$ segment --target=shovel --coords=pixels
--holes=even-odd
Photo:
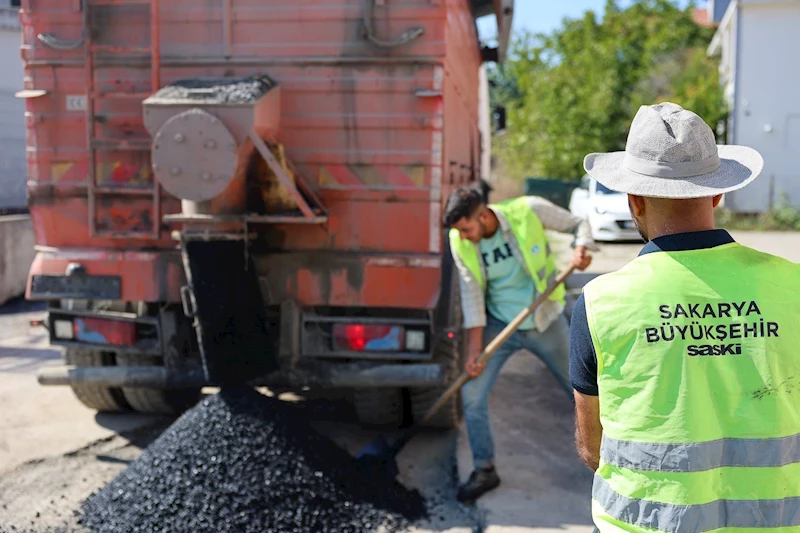
[[[392,471],[393,478],[398,472],[395,457],[405,446],[424,426],[441,407],[471,379],[468,373],[463,372],[440,397],[428,411],[422,419],[402,432],[394,444],[390,445],[382,435],[378,437],[356,453],[355,459],[373,462],[381,462]],[[478,365],[488,361],[496,351],[542,303],[546,301],[554,290],[568,278],[575,269],[575,265],[571,266],[557,278],[554,284],[538,297],[530,306],[519,313],[485,348],[477,360]]]

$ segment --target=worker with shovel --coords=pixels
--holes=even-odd
[[[646,244],[637,258],[617,272],[603,275],[587,284],[573,312],[570,378],[575,389],[578,449],[585,463],[595,472],[592,499],[594,523],[601,532],[765,530],[800,526],[800,327],[800,265],[742,246],[724,230],[715,228],[713,211],[725,193],[746,187],[764,168],[761,155],[745,146],[717,146],[713,131],[698,115],[672,103],[641,107],[633,121],[624,152],[587,155],[584,164],[589,175],[608,188],[628,194],[630,210]]]
[[[556,266],[544,229],[575,234],[574,266],[581,271],[590,265],[591,257],[586,250],[597,250],[588,222],[540,197],[523,197],[487,206],[484,193],[474,188],[459,188],[450,195],[443,220],[450,229],[450,247],[459,274],[464,327],[467,332],[467,372],[472,379],[466,382],[461,391],[463,407],[475,469],[468,481],[459,488],[457,498],[461,501],[471,501],[499,485],[500,479],[494,467],[494,445],[489,415],[488,397],[503,365],[519,349],[532,350],[545,364],[571,399],[572,393],[568,373],[569,326],[564,314],[565,288],[559,284],[548,297],[488,359],[481,358],[484,348],[508,326],[525,309],[556,282]]]

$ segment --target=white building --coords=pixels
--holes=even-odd
[[[20,57],[21,29],[19,18],[19,0],[0,0],[0,72],[4,72],[0,79],[0,213],[7,209],[17,209],[26,207],[26,191],[27,171],[26,160],[25,101],[15,97],[15,93],[23,89],[23,65]]]
[[[800,99],[797,95],[800,82],[800,0],[771,1],[767,0],[732,0],[728,4],[720,21],[717,32],[709,48],[709,54],[721,57],[720,74],[731,112],[727,143],[747,145],[759,150],[766,161],[761,177],[745,188],[726,195],[726,207],[738,212],[750,213],[763,212],[773,207],[779,207],[784,199],[792,206],[800,207]],[[709,10],[719,11],[720,5],[728,2],[710,2]]]

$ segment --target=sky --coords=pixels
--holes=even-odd
[[[515,0],[514,30],[524,29],[529,31],[547,33],[559,27],[564,17],[575,18],[580,18],[586,10],[592,10],[599,14],[603,12],[606,0]],[[478,24],[482,39],[496,34],[496,26],[494,16],[480,18]],[[684,7],[690,2],[687,0],[679,0],[679,6]],[[630,2],[623,1],[619,3],[623,6]],[[697,2],[698,7],[705,2]]]

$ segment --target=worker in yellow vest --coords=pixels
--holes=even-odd
[[[672,103],[641,107],[633,120],[625,152],[587,155],[584,164],[587,173],[608,188],[628,194],[630,210],[646,244],[637,258],[617,272],[600,276],[587,284],[574,310],[571,326],[570,376],[575,390],[578,451],[594,474],[592,510],[596,527],[602,532],[800,531],[800,327],[800,265],[739,245],[725,230],[715,228],[713,211],[724,193],[740,189],[755,179],[764,167],[762,157],[753,149],[741,146],[717,146],[712,129],[696,114]]]
[[[460,501],[471,501],[499,485],[500,480],[494,466],[494,446],[489,417],[488,397],[503,365],[519,349],[531,350],[546,364],[571,400],[572,394],[568,376],[569,326],[564,312],[565,292],[563,285],[558,287],[549,298],[494,355],[485,365],[479,366],[476,361],[486,344],[499,334],[516,315],[530,304],[553,283],[557,275],[555,262],[544,229],[573,233],[575,237],[574,262],[579,269],[584,269],[592,262],[587,250],[596,248],[586,221],[540,197],[523,197],[487,206],[488,191],[485,183],[481,188],[459,188],[450,195],[444,215],[444,224],[450,228],[450,247],[459,276],[463,321],[467,339],[467,371],[473,379],[462,388],[462,401],[475,468],[468,481],[460,487],[457,496]]]

